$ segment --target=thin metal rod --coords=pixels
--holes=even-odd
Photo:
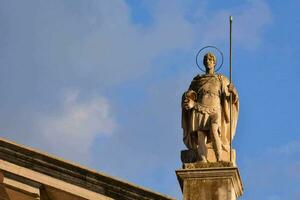
[[[232,22],[233,18],[231,15],[229,19],[230,21],[230,60],[229,58],[230,62],[230,85],[232,82]],[[230,162],[232,162],[232,93],[230,93]]]

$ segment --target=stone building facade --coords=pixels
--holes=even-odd
[[[108,176],[72,163],[51,156],[0,138],[0,200],[88,200],[110,200],[114,199],[121,200],[171,200],[172,198],[166,196],[143,188],[133,184],[119,180],[113,177]]]

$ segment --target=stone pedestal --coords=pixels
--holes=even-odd
[[[181,187],[183,194],[183,200],[235,200],[242,195],[243,189],[241,179],[239,173],[238,168],[234,167],[218,167],[214,168],[204,168],[186,169],[176,170],[177,177]]]

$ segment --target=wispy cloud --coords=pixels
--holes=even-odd
[[[248,189],[249,193],[247,191],[243,198],[256,199],[259,197],[263,197],[267,199],[295,199],[294,196],[298,194],[298,186],[300,183],[299,179],[300,175],[299,170],[300,164],[299,159],[300,145],[299,140],[295,140],[282,145],[276,147],[272,147],[256,156],[244,158],[240,159],[242,160],[240,167],[242,166],[242,174],[244,181],[244,183]],[[281,184],[283,183],[290,183],[288,184]],[[259,189],[263,187],[263,190]]]
[[[272,153],[275,153],[279,155],[286,156],[291,156],[297,154],[299,154],[300,152],[300,140],[296,140],[292,141],[277,147],[274,147],[268,150]]]
[[[236,10],[233,13],[237,13],[236,24],[237,28],[234,33],[235,40],[242,46],[248,49],[252,50],[258,48],[262,43],[263,39],[263,35],[266,31],[267,27],[269,27],[272,23],[273,18],[271,10],[269,6],[266,2],[259,0],[250,0],[248,5],[244,7],[244,11]]]
[[[37,117],[37,131],[40,133],[39,138],[39,142],[41,143],[51,152],[66,157],[87,162],[90,158],[90,149],[95,138],[101,136],[111,136],[111,135],[115,129],[116,125],[113,114],[107,99],[103,97],[95,97],[85,100],[80,100],[79,91],[68,91],[62,100],[61,110],[56,111],[53,113],[40,113]]]
[[[198,37],[206,44],[223,44],[225,41],[227,44],[229,33],[229,16],[233,14],[233,32],[234,42],[241,48],[249,50],[255,50],[261,43],[263,34],[266,29],[272,22],[272,13],[270,8],[268,4],[261,0],[249,0],[239,6],[228,9],[222,9],[215,11],[213,11],[207,8],[205,3],[199,3],[198,7],[194,8],[193,13],[189,15],[193,22],[198,33]]]

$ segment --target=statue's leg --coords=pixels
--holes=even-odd
[[[198,148],[197,148],[199,156],[201,160],[201,161],[206,162],[207,162],[207,146],[206,148],[207,137],[206,133],[203,131],[197,131],[198,141]]]
[[[218,124],[216,123],[212,123],[211,127],[211,131],[212,141],[216,156],[217,161],[220,161],[221,159],[222,146],[221,141],[218,130],[219,128]]]

